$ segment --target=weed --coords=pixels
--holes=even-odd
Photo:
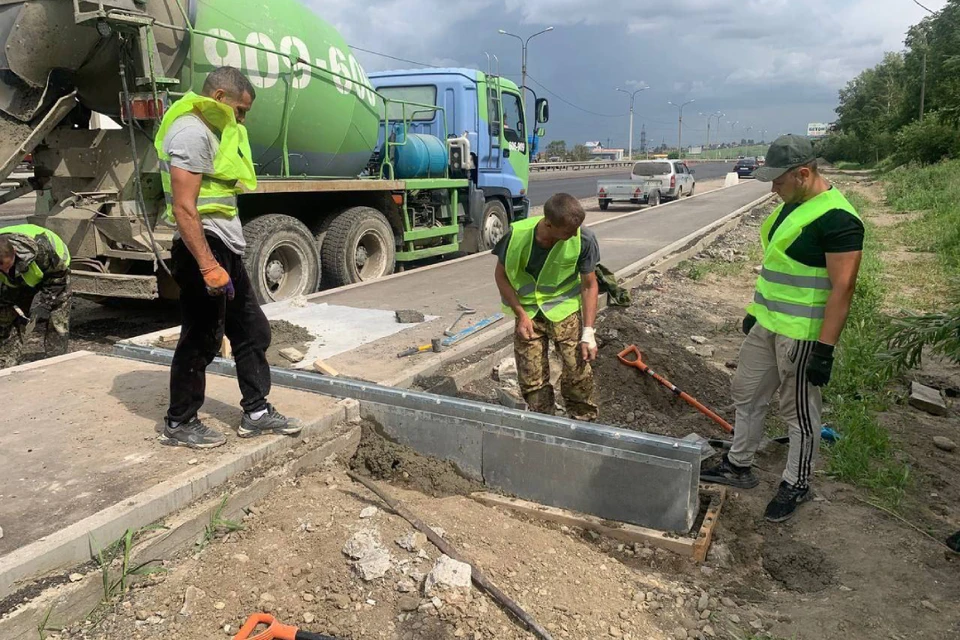
[[[205,546],[214,540],[217,536],[243,530],[244,527],[242,523],[223,518],[223,513],[227,505],[228,500],[228,496],[224,495],[218,506],[211,515],[209,523],[205,526],[204,535],[200,543],[201,548]]]
[[[683,261],[678,266],[678,270],[683,274],[692,280],[697,281],[703,280],[709,274],[714,274],[720,277],[726,277],[738,275],[743,272],[746,263],[740,261],[730,262],[723,260],[710,259],[712,260],[692,261]]]
[[[62,631],[62,627],[56,627],[50,626],[49,622],[52,615],[54,606],[52,604],[46,611],[44,617],[38,625],[37,629],[40,640],[47,640],[47,632],[58,632]]]
[[[144,576],[162,572],[166,569],[157,565],[160,559],[152,559],[136,565],[131,564],[132,552],[138,539],[143,533],[167,528],[160,525],[151,525],[137,530],[127,529],[122,537],[104,548],[99,547],[95,539],[91,536],[92,547],[96,549],[96,560],[101,572],[103,599],[104,604],[112,602],[116,596],[122,596],[127,590],[131,576]],[[114,577],[110,567],[118,560],[120,561],[119,577]]]

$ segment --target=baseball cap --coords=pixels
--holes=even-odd
[[[765,182],[771,182],[790,170],[814,161],[816,157],[812,144],[808,138],[799,135],[789,134],[778,137],[772,144],[767,152],[764,165],[753,172],[755,179]]]

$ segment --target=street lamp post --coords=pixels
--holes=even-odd
[[[552,31],[555,28],[552,26],[533,34],[525,39],[518,35],[506,31],[502,29],[498,30],[500,34],[509,36],[517,39],[521,42],[522,50],[522,74],[521,91],[523,108],[525,113],[526,95],[527,55],[529,41],[539,35]]]
[[[678,159],[682,158],[682,119],[683,107],[696,101],[692,99],[679,105],[670,101],[667,103],[673,106],[678,107],[679,111],[678,124]]]
[[[634,113],[634,108],[635,98],[638,93],[651,88],[647,86],[644,86],[632,92],[619,88],[614,89],[617,91],[624,93],[630,96],[630,107],[629,128],[628,151],[628,157],[632,162],[632,147],[633,135]]]
[[[713,113],[707,114],[700,112],[699,115],[707,117],[707,128],[706,147],[706,151],[709,152],[710,142],[710,136],[711,122],[712,118],[717,117],[718,119],[717,129],[719,140],[719,119],[726,115],[718,111]]]

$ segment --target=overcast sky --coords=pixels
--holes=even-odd
[[[613,89],[647,85],[652,88],[637,95],[634,145],[638,147],[641,125],[645,124],[650,144],[677,144],[677,110],[666,103],[696,100],[684,109],[684,145],[705,142],[706,120],[699,112],[725,111],[719,138],[730,141],[734,133],[726,121],[740,121],[734,137],[759,137],[758,131],[768,129],[768,140],[780,133],[806,131],[807,122],[830,122],[836,118],[837,91],[862,70],[879,62],[885,51],[901,49],[906,29],[927,14],[911,0],[681,0],[649,2],[638,0],[474,0],[465,3],[443,0],[308,0],[326,20],[334,24],[352,45],[431,65],[487,68],[485,51],[500,57],[502,74],[520,79],[520,42],[497,33],[501,29],[525,36],[552,25],[556,30],[531,40],[528,59],[529,86],[551,100],[551,120],[547,127],[547,140],[565,139],[569,145],[594,139],[626,147],[629,97]],[[356,51],[367,71],[414,67],[408,64]],[[923,3],[935,11],[945,5],[945,0],[927,0]],[[565,104],[557,95],[580,108]]]

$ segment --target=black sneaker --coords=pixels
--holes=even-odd
[[[739,488],[747,489],[755,487],[759,484],[759,480],[753,472],[751,467],[740,467],[730,462],[726,454],[724,454],[722,460],[715,465],[702,470],[700,474],[700,480],[704,482],[711,483],[722,484]]]
[[[248,413],[244,412],[238,431],[239,437],[248,438],[266,434],[297,435],[302,430],[302,426],[298,420],[288,418],[279,413],[273,406],[267,403],[267,413],[257,420],[252,419]]]
[[[956,552],[960,553],[960,531],[958,531],[946,539],[946,543],[949,548]]]
[[[777,494],[766,507],[764,516],[766,520],[773,522],[783,522],[793,516],[799,504],[807,500],[809,496],[809,487],[799,488],[793,486],[785,481],[781,481]]]
[[[165,419],[164,428],[157,439],[163,444],[173,446],[182,446],[197,449],[206,449],[213,448],[223,445],[226,441],[226,437],[221,433],[204,425],[195,415],[190,421],[181,423],[175,428],[171,428],[169,419]]]

